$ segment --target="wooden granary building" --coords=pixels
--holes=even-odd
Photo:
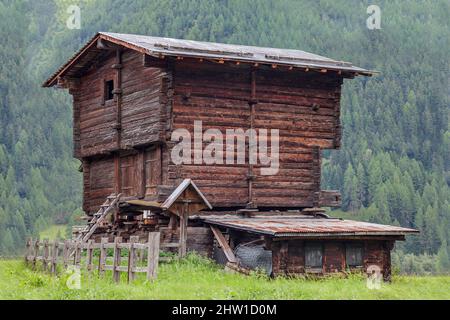
[[[94,226],[83,235],[94,238],[106,233],[126,238],[131,235],[144,235],[149,231],[160,230],[163,243],[177,243],[180,254],[193,250],[239,269],[263,267],[272,275],[339,272],[354,268],[367,270],[373,267],[380,269],[386,280],[390,275],[390,252],[395,241],[417,230],[330,218],[322,208],[340,206],[340,194],[336,191],[321,190],[321,149],[339,149],[341,140],[340,99],[343,80],[360,75],[371,76],[372,72],[352,65],[302,51],[234,45],[102,32],[97,34],[73,57],[44,83],[45,87],[67,88],[73,99],[73,119],[74,157],[80,160],[83,174],[83,208]],[[252,158],[253,146],[249,133],[257,131],[275,133],[256,140],[258,148],[264,139],[267,153],[276,156],[276,170],[271,174],[263,173],[269,163]],[[233,144],[223,142],[207,148],[228,130],[234,131]],[[182,134],[189,134],[193,141],[179,138]],[[184,147],[181,153],[177,149],[183,139]],[[175,161],[174,156],[179,155],[184,161]],[[212,157],[203,158],[206,152]]]

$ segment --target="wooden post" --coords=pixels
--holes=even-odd
[[[147,246],[148,244],[147,267],[147,279],[150,280],[156,279],[159,260],[160,237],[160,232],[150,232],[149,234],[148,241]]]
[[[82,250],[82,245],[81,241],[76,241],[75,244],[75,256],[74,265],[78,267],[80,266]]]
[[[129,282],[134,280],[135,278],[135,274],[134,269],[136,261],[136,250],[134,244],[138,242],[139,238],[138,236],[131,236],[130,239],[130,247],[128,257],[128,276],[127,281]]]
[[[184,203],[182,211],[180,217],[180,233],[179,238],[180,236],[179,243],[179,257],[181,258],[185,257],[187,250],[186,248],[187,244],[187,236],[188,216],[188,203]]]
[[[93,241],[94,240],[90,239],[87,244],[87,264],[86,266],[88,271],[91,272],[93,268]]]
[[[59,245],[58,239],[55,239],[53,245],[52,249],[51,268],[51,272],[52,274],[56,274],[57,272],[57,261],[58,257]]]
[[[236,263],[238,262],[232,250],[227,241],[221,232],[217,227],[210,226],[211,229],[218,243],[222,249],[228,261],[232,263]]]
[[[100,251],[99,262],[98,271],[101,276],[103,276],[105,271],[105,267],[107,254],[105,246],[106,243],[108,243],[108,239],[107,237],[103,237],[101,238]]]
[[[43,270],[44,272],[48,270],[48,266],[49,250],[49,240],[44,238],[43,260],[42,258],[43,266]]]
[[[63,253],[63,265],[64,269],[66,269],[68,265],[69,255],[70,257],[70,251],[69,240],[65,240],[64,242]]]
[[[36,269],[37,258],[39,254],[39,246],[40,244],[39,239],[36,239],[34,245],[34,253],[32,263],[32,267],[35,271]]]
[[[28,260],[31,255],[32,251],[32,238],[28,238],[26,243],[25,258],[25,262],[27,266],[29,262],[29,260]]]
[[[114,244],[114,249],[113,268],[113,279],[115,282],[119,282],[120,280],[120,272],[118,269],[119,265],[120,267],[121,259],[121,250],[118,246],[118,244],[122,242],[122,237],[115,237]]]

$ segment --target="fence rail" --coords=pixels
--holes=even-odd
[[[57,274],[57,267],[59,263],[65,268],[71,265],[81,268],[83,252],[87,252],[84,265],[89,272],[93,272],[95,268],[94,261],[94,250],[99,251],[99,255],[97,268],[99,275],[104,275],[105,271],[112,271],[114,281],[119,282],[121,272],[127,273],[127,281],[129,282],[135,278],[136,273],[146,273],[148,280],[156,279],[159,261],[164,259],[159,257],[160,249],[160,232],[150,232],[146,243],[140,243],[138,237],[132,236],[129,242],[123,243],[121,237],[115,237],[113,242],[109,242],[109,238],[102,238],[100,243],[96,243],[90,240],[86,243],[74,240],[66,240],[62,242],[57,240],[50,242],[47,239],[39,240],[28,239],[26,245],[25,262],[35,270],[39,261],[44,271],[48,271],[53,274]],[[107,264],[108,258],[108,249],[113,249],[112,264]],[[123,259],[122,254],[122,250],[128,250],[127,260]],[[138,266],[138,262],[146,262],[146,266]],[[166,247],[163,243],[161,246]]]

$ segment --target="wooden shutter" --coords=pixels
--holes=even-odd
[[[361,243],[347,243],[346,246],[346,262],[347,266],[352,267],[356,267],[363,266],[363,247]]]
[[[136,175],[136,155],[129,155],[127,156],[122,156],[120,161],[121,177],[121,192],[123,196],[137,196]]]
[[[161,150],[160,146],[155,146],[145,150],[144,157],[144,170],[145,192],[146,195],[152,195],[156,194],[157,185],[161,183]]]
[[[322,267],[323,248],[322,244],[318,243],[312,243],[310,244],[306,244],[305,247],[305,266],[306,268],[317,269],[321,269]]]

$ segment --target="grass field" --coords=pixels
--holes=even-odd
[[[127,286],[124,273],[121,284],[112,283],[111,274],[106,274],[105,278],[99,278],[96,274],[91,276],[83,272],[81,282],[81,290],[72,290],[67,288],[66,283],[68,276],[64,274],[59,277],[50,276],[40,271],[35,272],[30,270],[19,260],[0,260],[0,299],[158,299],[343,299],[450,299],[450,276],[429,277],[394,276],[392,283],[382,285],[381,289],[375,289],[371,290],[366,287],[366,281],[362,275],[351,275],[346,278],[334,277],[319,280],[307,279],[292,279],[282,278],[272,279],[256,274],[249,276],[225,272],[222,268],[210,261],[190,254],[185,260],[168,263],[161,263],[157,280],[153,282],[147,282],[143,273],[131,284]]]
[[[46,239],[53,240],[59,237],[64,239],[65,235],[67,226],[65,225],[51,225],[46,229],[42,231],[39,233],[40,239]]]

